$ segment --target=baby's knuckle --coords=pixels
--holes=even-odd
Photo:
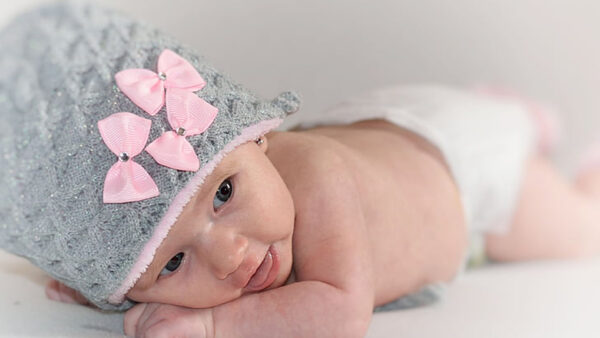
[[[135,306],[126,312],[124,318],[124,327],[126,335],[131,336],[136,336],[139,329],[141,323],[138,321],[146,308],[146,304],[142,303]]]

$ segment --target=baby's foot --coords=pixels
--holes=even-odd
[[[600,197],[600,140],[587,148],[587,150],[582,153],[575,174],[575,185],[582,191],[589,194]]]
[[[57,301],[68,303],[75,303],[85,305],[90,305],[89,301],[78,292],[72,289],[57,281],[52,279],[46,285],[45,291],[47,298],[52,300]]]

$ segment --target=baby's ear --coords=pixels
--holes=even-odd
[[[264,135],[261,136],[254,141],[265,154],[268,148],[268,144],[267,137]]]

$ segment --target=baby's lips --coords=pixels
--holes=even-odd
[[[268,287],[274,282],[277,277],[279,270],[280,263],[279,260],[279,255],[276,249],[271,245],[265,255],[265,257],[248,283],[244,288],[246,290],[251,292],[258,291],[262,290]]]
[[[273,256],[268,251],[263,261],[260,265],[255,273],[249,281],[246,288],[253,289],[259,287],[265,282],[267,278],[273,264]]]
[[[239,289],[244,289],[262,262],[262,260],[258,261],[254,258],[252,258],[256,255],[248,255],[232,276],[234,286]]]

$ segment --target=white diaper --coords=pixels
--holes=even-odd
[[[363,120],[381,118],[417,133],[439,148],[445,158],[459,189],[469,230],[474,235],[488,232],[501,233],[507,231],[511,223],[518,197],[526,159],[536,146],[537,138],[533,117],[524,105],[514,100],[498,99],[471,91],[454,89],[441,86],[424,86],[400,86],[381,89],[349,99],[321,113],[307,116],[300,123],[301,128],[332,124],[347,124]]]

